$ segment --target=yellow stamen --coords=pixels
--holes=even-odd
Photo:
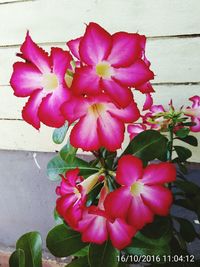
[[[43,79],[42,84],[45,90],[46,89],[48,91],[52,91],[56,89],[57,88],[59,83],[58,84],[58,79],[56,75],[53,73],[48,73],[43,75]]]
[[[96,73],[98,76],[107,79],[105,78],[110,78],[111,74],[111,67],[109,63],[105,62],[101,61],[103,62],[98,63],[96,66]]]
[[[88,111],[93,114],[96,116],[94,117],[99,117],[101,114],[102,113],[106,110],[105,105],[101,103],[97,103],[99,104],[94,104],[89,107]]]
[[[144,186],[143,183],[139,182],[134,182],[136,183],[133,183],[130,190],[133,195],[135,196],[139,196],[140,195],[142,191]]]

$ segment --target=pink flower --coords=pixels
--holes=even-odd
[[[138,87],[148,82],[149,80],[154,78],[154,75],[147,65],[144,61],[144,44],[146,40],[145,37],[138,34],[132,34],[124,32],[118,32],[112,35],[111,35],[96,23],[90,23],[87,27],[84,36],[75,40],[70,41],[67,43],[74,56],[79,59],[81,63],[81,67],[76,68],[76,70],[73,81],[72,86],[76,94],[81,95],[85,94],[90,95],[97,95],[103,90],[118,104],[123,107],[125,107],[131,102],[132,96],[131,90],[129,90],[129,87]]]
[[[110,217],[109,210],[106,210],[104,206],[104,201],[107,195],[107,188],[103,187],[100,194],[100,198],[98,206],[91,206],[84,211],[82,219],[79,223],[78,229],[82,234],[82,242],[90,242],[99,244],[103,244],[106,240],[110,239],[113,246],[120,250],[127,246],[131,243],[132,238],[135,234],[137,230],[134,227],[127,224],[124,219],[120,218],[116,218],[114,219]]]
[[[125,128],[124,124],[133,122],[137,120],[140,116],[139,111],[136,104],[132,101],[126,108],[119,108],[112,103],[108,96],[102,94],[95,97],[74,97],[64,104],[61,109],[66,119],[71,123],[75,121],[78,121],[71,131],[70,141],[73,146],[77,148],[81,148],[86,151],[97,150],[101,147],[105,147],[108,151],[114,151],[119,148],[120,148],[124,138],[124,134]]]
[[[62,176],[62,180],[60,186],[57,187],[56,192],[60,197],[57,200],[56,205],[56,209],[61,217],[63,217],[66,222],[73,228],[76,229],[77,227],[78,222],[82,217],[82,213],[85,207],[86,200],[86,196],[95,185],[98,182],[99,176],[98,174],[91,175],[91,176],[84,180],[83,176],[78,176],[79,172],[79,168],[75,168],[77,169],[67,171],[64,178],[64,176]]]
[[[200,132],[200,96],[194,96],[188,99],[193,102],[192,107],[188,107],[184,112],[184,114],[191,117],[191,121],[195,123],[197,125],[190,127],[191,131],[196,132]]]
[[[127,130],[130,136],[130,139],[132,139],[140,133],[146,130],[147,129],[146,125],[142,124],[130,124],[132,125],[128,125]]]
[[[169,163],[150,164],[144,170],[141,160],[131,155],[124,155],[119,161],[116,176],[116,180],[121,186],[120,188],[110,193],[105,201],[105,208],[110,210],[110,217],[125,218],[128,224],[134,225],[137,229],[141,229],[144,225],[153,221],[154,213],[162,216],[166,216],[172,203],[172,194],[170,190],[165,187],[165,183],[173,182],[176,178],[176,171],[173,164]]]
[[[64,124],[65,120],[60,111],[60,105],[68,99],[70,94],[65,82],[65,77],[66,71],[70,66],[72,58],[68,52],[58,48],[52,48],[50,56],[41,48],[33,42],[28,32],[25,41],[20,49],[22,53],[20,56],[26,62],[16,62],[13,67],[14,69],[10,82],[16,96],[23,97],[29,97],[28,101],[23,109],[22,114],[23,119],[37,129],[40,129],[40,122],[42,122],[48,126],[55,127],[60,127]]]

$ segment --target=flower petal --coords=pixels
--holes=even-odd
[[[30,97],[28,101],[24,107],[22,111],[22,116],[25,121],[30,124],[37,129],[41,128],[40,127],[40,120],[38,116],[38,109],[42,101],[42,98],[45,97],[45,92],[42,90],[35,90]]]
[[[46,125],[52,127],[58,128],[62,126],[65,122],[65,119],[61,112],[61,105],[66,101],[69,99],[69,93],[68,89],[60,87],[61,88],[56,89],[54,92],[49,94],[43,99],[39,108],[39,112],[38,114],[41,121]]]
[[[131,90],[126,87],[121,86],[120,84],[113,79],[109,80],[105,80],[105,79],[101,81],[101,85],[102,89],[104,89],[108,94],[113,101],[121,107],[125,107],[131,103],[133,97],[132,94]]]
[[[125,126],[124,125],[120,120],[113,117],[107,112],[104,113],[106,114],[101,114],[101,117],[100,115],[97,122],[98,124],[98,132],[101,143],[101,146],[105,147],[106,149],[110,151],[114,151],[122,147],[121,146],[121,145],[124,139]],[[113,133],[115,133],[115,138],[113,138]]]
[[[141,53],[140,36],[139,34],[132,34],[124,32],[118,32],[112,35],[113,44],[112,42],[112,48],[107,60],[113,67],[125,67],[131,65],[136,59],[140,57]]]
[[[86,94],[93,95],[97,94],[101,91],[99,87],[99,83],[100,79],[96,74],[92,66],[85,66],[84,67],[78,68],[77,67],[73,78],[72,87],[75,94],[82,95]]]
[[[99,139],[97,131],[97,121],[95,117],[91,114],[87,114],[87,115],[81,118],[73,128],[70,137],[71,145],[77,148],[81,148],[86,151],[97,150],[99,149],[101,145]],[[92,126],[92,127],[89,126],[93,125]]]
[[[154,78],[154,74],[147,66],[143,61],[139,59],[134,63],[128,67],[115,69],[115,73],[114,73],[113,77],[123,85],[127,86],[136,87],[147,82],[148,81]]]
[[[33,91],[37,89],[42,89],[42,75],[38,69],[33,65],[29,63],[20,62],[16,62],[13,66],[14,71],[11,78],[10,83],[14,91],[14,95],[22,97],[30,96]]]
[[[108,229],[110,238],[113,245],[113,246],[119,250],[121,250],[127,246],[131,243],[133,237],[137,231],[134,227],[129,225],[123,220],[119,218],[112,222],[114,223],[108,222]]]
[[[145,94],[148,93],[152,93],[156,91],[154,90],[152,84],[149,82],[147,82],[141,85],[137,86],[138,87],[134,89],[141,91],[140,92],[144,94],[145,92]]]
[[[67,171],[65,176],[68,182],[73,186],[75,186],[78,179],[79,179],[78,175],[80,170],[78,169],[80,168],[75,168],[75,169]]]
[[[191,126],[190,128],[192,132],[200,132],[200,118],[193,118],[192,121],[193,122],[197,124],[195,126]]]
[[[146,98],[145,102],[143,106],[143,111],[148,110],[150,109],[153,103],[153,99],[150,93],[146,93]]]
[[[176,180],[176,170],[175,165],[171,163],[163,162],[164,163],[155,164],[151,164],[149,165],[145,168],[142,180],[143,183],[149,185],[153,185],[155,184],[160,185],[166,183],[172,182]]]
[[[67,212],[67,211],[71,205],[73,205],[77,200],[77,196],[73,193],[74,194],[69,194],[65,196],[63,196],[57,199],[56,204],[56,209],[60,215],[64,218]]]
[[[106,59],[110,51],[112,40],[111,35],[107,32],[101,27],[97,24],[92,22],[87,26],[86,31],[80,43],[79,51],[81,60],[87,64],[90,65],[96,65],[97,63]]]
[[[148,186],[146,185],[141,195],[144,202],[153,212],[159,215],[164,216],[168,215],[170,207],[171,207],[173,199],[172,194],[170,190],[162,186],[158,185],[152,186]]]
[[[24,43],[23,44],[20,49],[23,54],[23,57],[27,60],[34,64],[42,73],[49,73],[51,70],[50,65],[51,67],[49,56],[48,58],[48,53],[46,52],[35,43],[32,40],[29,34],[29,32],[27,32],[26,38]]]
[[[143,124],[131,124],[133,125],[128,125],[127,130],[130,136],[130,139],[132,139],[140,133],[146,130],[146,126]]]
[[[130,188],[128,187],[122,186],[124,187],[121,187],[108,194],[104,202],[104,206],[106,211],[112,219],[119,218],[126,218],[127,216],[128,211],[130,203],[130,202],[132,198],[130,191]]]
[[[82,40],[82,37],[79,37],[79,38],[72,40],[71,39],[68,43],[67,41],[67,44],[72,54],[78,59],[80,59],[79,50],[80,41]]]
[[[121,157],[118,162],[118,166],[116,175],[116,179],[119,184],[129,186],[142,177],[143,171],[143,166],[142,161],[138,158],[131,155],[126,155],[122,157]]]
[[[142,229],[147,223],[151,223],[153,220],[154,216],[153,212],[149,209],[147,205],[145,205],[141,197],[142,196],[133,196],[130,202],[129,211],[127,217],[127,222],[132,225],[133,225],[138,229]]]

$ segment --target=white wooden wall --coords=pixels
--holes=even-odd
[[[46,49],[55,46],[65,47],[66,41],[83,34],[85,28],[84,23],[94,21],[100,24],[112,33],[120,30],[144,34],[148,37],[147,46],[147,55],[152,63],[152,69],[156,75],[154,82],[154,86],[156,91],[155,102],[157,104],[161,102],[166,105],[172,97],[177,107],[180,106],[187,101],[188,97],[196,94],[200,95],[200,0],[34,0],[0,0],[0,149],[47,151],[53,151],[59,148],[51,143],[51,137],[52,129],[43,126],[39,133],[30,126],[21,120],[21,110],[26,100],[17,98],[12,95],[12,91],[9,85],[9,81],[12,70],[12,65],[16,60],[15,53],[19,51],[19,46],[23,41],[28,28],[34,40]],[[194,148],[192,161],[200,162],[200,149]],[[140,96],[138,101],[142,104],[142,97]]]

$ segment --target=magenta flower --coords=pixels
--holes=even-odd
[[[127,130],[129,134],[130,138],[131,139],[132,139],[140,133],[146,130],[147,129],[146,125],[142,124],[130,124],[132,125],[128,125]]]
[[[135,121],[139,118],[140,114],[136,104],[132,101],[126,108],[119,108],[112,103],[108,96],[102,94],[95,97],[75,97],[71,98],[68,102],[64,103],[61,109],[65,117],[70,123],[78,121],[71,131],[70,137],[70,141],[73,146],[77,148],[81,148],[86,151],[98,150],[100,147],[104,147],[110,151],[114,151],[119,148],[120,148],[124,138],[125,123],[130,123]]]
[[[86,196],[90,191],[95,186],[98,181],[99,177],[99,174],[95,174],[90,176],[85,181],[83,177],[78,175],[79,174],[79,170],[77,167],[76,169],[67,171],[65,175],[66,176],[62,176],[62,180],[60,186],[57,187],[56,192],[60,197],[57,200],[56,205],[56,209],[60,215],[73,229],[76,229],[77,227],[78,222],[82,217],[83,210],[85,209],[86,197]]]
[[[84,211],[82,219],[79,223],[78,229],[82,234],[82,242],[90,242],[99,244],[103,244],[106,240],[110,239],[113,246],[120,250],[129,245],[131,241],[137,230],[134,227],[127,224],[124,219],[120,218],[116,218],[114,219],[110,217],[109,210],[106,210],[104,206],[104,201],[107,195],[107,188],[103,187],[100,194],[100,198],[98,206],[91,206]]]
[[[108,209],[111,217],[125,218],[128,224],[134,225],[137,229],[141,229],[144,225],[153,221],[154,214],[166,216],[172,203],[172,194],[170,190],[165,187],[165,183],[173,182],[176,178],[176,171],[174,165],[170,163],[151,164],[144,169],[141,160],[131,155],[124,155],[119,161],[116,176],[116,180],[121,186],[120,188],[110,193],[105,201],[105,208]]]
[[[123,107],[125,107],[131,102],[132,96],[131,90],[128,88],[132,87],[136,88],[146,83],[150,80],[154,78],[154,75],[144,60],[144,54],[143,50],[145,41],[145,37],[138,34],[132,34],[124,32],[118,32],[112,35],[111,35],[96,23],[90,23],[87,27],[84,36],[75,40],[68,42],[68,46],[75,57],[79,59],[81,66],[76,69],[72,85],[74,92],[79,95],[96,95],[104,91],[118,104]]]
[[[20,56],[26,62],[16,62],[13,67],[14,69],[10,82],[16,96],[21,97],[29,97],[28,101],[23,109],[22,114],[23,119],[37,129],[40,129],[40,122],[42,122],[48,126],[55,127],[60,127],[64,124],[65,120],[60,111],[61,104],[68,100],[70,94],[65,82],[65,78],[66,70],[71,68],[70,63],[72,59],[69,53],[59,48],[52,48],[50,56],[41,48],[34,43],[28,32],[25,41],[20,49],[22,53]]]
[[[194,96],[188,99],[193,102],[192,107],[188,107],[184,112],[184,114],[189,116],[191,117],[191,121],[195,123],[196,125],[190,127],[191,131],[196,132],[200,132],[200,96]]]

